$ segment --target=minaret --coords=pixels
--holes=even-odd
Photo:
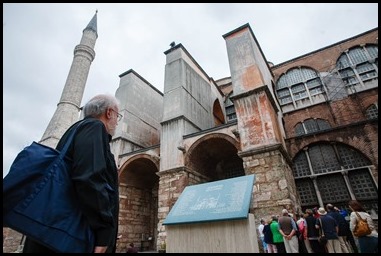
[[[97,11],[87,26],[83,31],[83,34],[80,43],[74,48],[74,58],[59,102],[56,110],[40,142],[45,145],[52,147],[55,147],[63,134],[71,125],[79,119],[80,108],[86,83],[88,76],[90,66],[95,57],[94,47],[98,36],[97,31]]]

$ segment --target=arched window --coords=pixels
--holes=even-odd
[[[342,79],[347,86],[350,86],[358,84],[363,84],[372,79],[378,78],[378,47],[374,45],[367,45],[365,46],[358,46],[348,50],[348,51],[343,53],[339,58],[336,64],[339,73]]]
[[[360,152],[356,149],[344,144],[338,143],[320,143],[309,146],[297,154],[293,160],[293,169],[296,185],[300,196],[303,209],[316,207],[320,205],[319,201],[322,201],[324,205],[330,203],[342,208],[347,208],[347,202],[352,199],[360,200],[366,209],[378,213],[378,191],[371,175],[370,168],[371,162]]]
[[[276,86],[276,91],[278,99],[281,105],[294,104],[299,100],[305,100],[313,102],[313,96],[324,92],[323,85],[321,80],[316,71],[310,68],[302,67],[294,68],[289,70],[278,79]]]
[[[321,119],[317,119],[309,118],[311,119],[307,119],[302,122],[298,123],[295,127],[295,134],[298,136],[302,135],[316,132],[324,130],[329,129],[331,128],[330,124],[325,120]]]

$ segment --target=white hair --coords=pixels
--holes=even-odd
[[[108,108],[118,107],[119,103],[118,99],[114,96],[107,94],[100,94],[95,96],[90,100],[89,100],[83,108],[84,117],[90,116],[93,117],[98,117],[104,113],[105,113]]]

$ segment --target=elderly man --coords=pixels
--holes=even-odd
[[[94,97],[83,107],[84,116],[84,120],[79,121],[72,125],[65,133],[60,140],[56,148],[60,151],[65,145],[72,130],[78,126],[72,144],[70,145],[66,156],[72,160],[71,179],[74,185],[75,190],[75,194],[81,207],[83,217],[88,221],[95,238],[94,253],[114,253],[116,249],[116,243],[118,228],[119,202],[118,179],[118,174],[114,156],[111,152],[110,147],[110,142],[115,133],[116,127],[122,116],[117,112],[119,111],[117,99],[111,95],[102,94]],[[55,253],[50,247],[43,245],[37,241],[26,238],[23,253]]]
[[[278,225],[279,231],[282,235],[283,237],[286,250],[287,253],[299,253],[299,250],[298,239],[296,235],[297,227],[296,228],[296,223],[293,218],[289,216],[289,213],[286,208],[282,210],[282,215],[278,220]]]

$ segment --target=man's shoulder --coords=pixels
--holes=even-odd
[[[95,118],[90,117],[86,118],[78,122],[83,122],[84,124],[88,124],[99,125],[103,124],[102,121],[96,118]]]
[[[106,132],[103,122],[98,119],[94,118],[85,118],[87,119],[83,119],[81,123],[81,121],[78,122],[81,127],[80,128],[80,129],[87,130],[105,130]]]
[[[320,217],[322,220],[327,220],[328,221],[332,220],[336,221],[334,217],[330,215],[326,214],[328,215],[324,215]]]

